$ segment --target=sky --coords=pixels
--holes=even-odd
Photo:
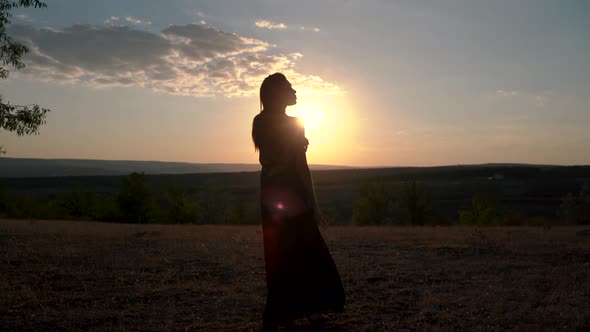
[[[297,91],[298,105],[288,108],[288,114],[303,118],[309,142],[308,163],[359,166],[423,166],[492,163],[590,164],[590,27],[590,2],[579,0],[465,0],[427,1],[411,0],[201,0],[106,0],[96,1],[47,0],[47,8],[14,10],[9,34],[29,46],[30,51],[23,59],[28,67],[0,82],[0,94],[15,104],[37,104],[52,109],[37,136],[20,136],[0,130],[0,142],[9,157],[142,160],[208,163],[258,163],[250,136],[252,119],[259,111],[258,88],[265,77],[275,72],[284,73]]]

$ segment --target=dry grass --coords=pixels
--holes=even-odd
[[[221,330],[254,331],[258,329],[265,296],[264,270],[260,226],[122,225],[84,222],[0,220],[0,330]],[[590,228],[474,228],[332,227],[323,232],[340,270],[347,293],[346,313],[333,316],[327,331],[385,331],[434,329],[473,330],[521,330],[590,328]]]

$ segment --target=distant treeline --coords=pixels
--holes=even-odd
[[[457,210],[457,219],[446,218],[433,211],[431,195],[419,187],[415,181],[410,181],[395,185],[385,182],[369,182],[360,190],[357,198],[354,203],[352,223],[358,225],[462,225],[485,226],[516,225],[583,225],[590,224],[590,186],[586,185],[576,194],[569,193],[563,197],[555,218],[549,218],[504,211],[498,207],[497,201],[493,195],[488,193],[476,193],[472,198],[470,206]]]
[[[44,198],[13,193],[0,189],[0,217],[31,219],[70,219],[130,223],[181,223],[204,224],[256,224],[260,223],[257,188],[250,186],[228,188],[211,185],[187,188],[174,184],[160,183],[156,188],[149,184],[144,174],[135,172],[120,178],[119,189],[117,193],[82,190],[71,191]],[[348,201],[320,200],[326,221],[330,223],[362,225],[535,225],[590,224],[590,186],[584,185],[577,191],[562,196],[555,217],[528,215],[503,209],[498,203],[499,192],[484,190],[473,194],[469,204],[456,209],[453,218],[450,213],[441,213],[433,207],[432,185],[426,187],[425,182],[378,177],[373,177],[357,183],[355,194]],[[350,208],[350,213],[343,222],[343,211]],[[451,184],[446,183],[443,188],[452,188]],[[492,177],[490,181],[498,180]]]
[[[257,222],[258,209],[256,204],[240,202],[234,199],[228,190],[211,189],[195,190],[188,190],[174,185],[164,186],[154,191],[147,183],[145,174],[135,172],[122,178],[119,192],[114,195],[80,190],[69,192],[47,199],[41,199],[36,197],[12,194],[5,191],[0,191],[0,217],[13,218],[40,219],[68,219],[131,223],[184,223],[207,224],[253,224]]]

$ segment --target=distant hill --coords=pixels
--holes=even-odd
[[[260,170],[260,165],[256,164],[192,163],[176,162],[142,161],[98,160],[72,159],[48,159],[10,158],[0,157],[0,178],[50,177],[124,175],[134,172],[144,172],[148,174],[178,174],[201,173],[217,173],[240,172],[256,171]],[[346,169],[350,167],[329,165],[310,165],[313,170],[321,170]]]

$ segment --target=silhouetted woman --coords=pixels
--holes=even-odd
[[[296,92],[283,74],[275,73],[264,80],[260,88],[261,112],[253,120],[252,137],[255,146],[259,151],[259,160],[262,166],[260,199],[262,215],[266,279],[268,292],[263,318],[263,326],[270,330],[298,318],[306,317],[313,321],[318,317],[326,318],[322,313],[343,311],[345,298],[343,287],[334,262],[319,231],[317,223],[319,211],[314,191],[311,175],[306,158],[308,142],[305,136],[303,127],[295,117],[286,116],[285,110],[287,106],[296,104]]]

